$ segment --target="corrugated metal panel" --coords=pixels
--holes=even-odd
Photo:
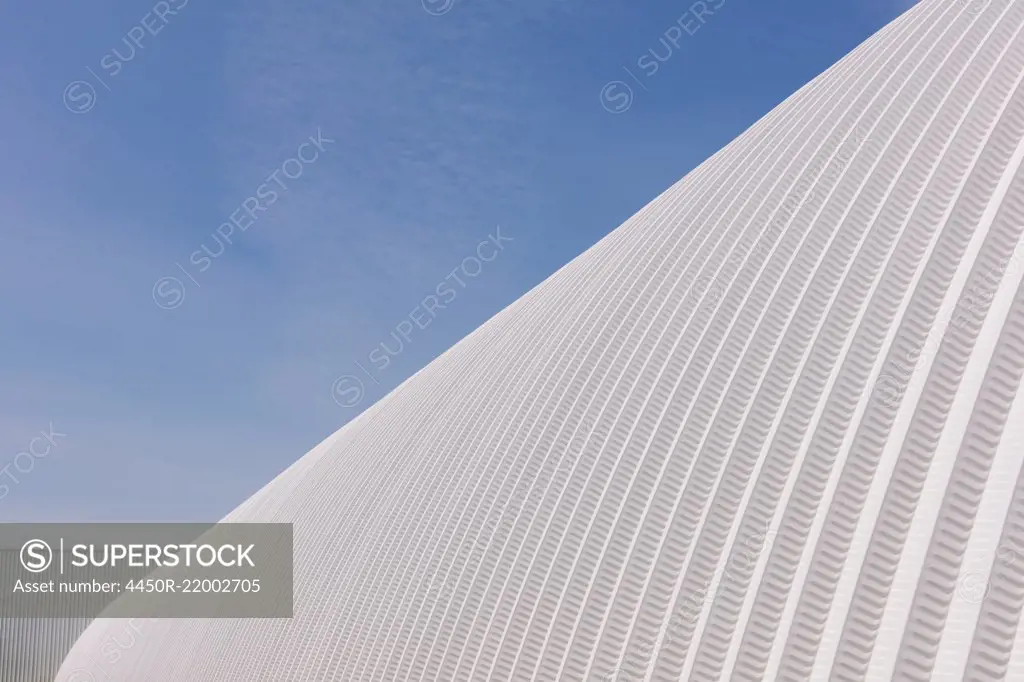
[[[61,663],[78,637],[85,629],[91,619],[79,618],[53,619],[31,619],[27,618],[7,619],[0,618],[0,679],[4,682],[53,682]],[[0,571],[7,573],[2,578],[3,584],[12,584],[18,578],[24,578],[17,559],[18,549],[0,548],[0,552],[6,555],[0,562]],[[75,595],[68,595],[62,602],[72,609]]]

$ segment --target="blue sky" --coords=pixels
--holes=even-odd
[[[321,1],[112,0],[99,4],[63,2],[6,4],[0,12],[3,85],[0,184],[0,487],[0,521],[119,520],[216,520],[345,422],[610,231],[802,85],[911,5],[910,0],[707,0],[701,22],[687,1],[479,0]],[[382,341],[395,348],[392,331],[499,228],[504,241],[444,306],[406,336],[403,350],[381,369],[366,360]],[[366,392],[354,406],[339,404],[336,381],[345,374],[360,377]],[[652,48],[665,59],[649,77],[636,63]],[[263,200],[249,219],[241,206],[262,188]],[[628,109],[610,113],[625,102],[618,79],[632,87]]]

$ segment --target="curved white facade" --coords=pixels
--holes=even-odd
[[[1016,252],[1024,227],[1024,2],[925,0],[818,77],[584,254],[518,300],[289,468],[230,515],[228,521],[294,521],[296,592],[294,620],[158,620],[111,662],[103,643],[124,630],[124,621],[92,623],[65,661],[59,681],[520,680],[1024,680],[1024,627],[1018,627],[1024,595],[1024,400],[1015,400],[1024,364],[1024,254]]]

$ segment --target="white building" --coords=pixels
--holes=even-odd
[[[1024,401],[1014,400],[1024,364],[1024,271],[1016,251],[1024,226],[1024,3],[1011,0],[924,0],[803,88],[581,256],[500,313],[278,476],[228,517],[229,521],[278,521],[295,523],[296,616],[290,620],[171,620],[154,622],[112,663],[99,651],[124,622],[96,621],[81,636],[62,667],[58,682],[404,680],[1024,680],[1024,627],[1018,627],[1024,595]]]

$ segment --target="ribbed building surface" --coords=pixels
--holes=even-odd
[[[88,619],[6,619],[0,620],[0,680],[7,682],[52,682],[64,657],[88,623]]]
[[[63,660],[77,639],[90,622],[89,618],[73,617],[87,608],[88,595],[83,593],[61,595],[56,608],[69,616],[64,618],[0,618],[0,682],[52,682],[57,674]],[[0,584],[7,586],[13,585],[17,580],[29,578],[20,563],[20,547],[0,546]]]
[[[0,618],[0,682],[52,682],[64,658],[89,622],[87,618],[66,618],[52,619],[30,618]],[[20,548],[5,547],[0,547],[0,584],[9,585],[26,576],[19,562]],[[69,614],[73,613],[76,607],[81,608],[81,595],[69,595],[61,600],[60,605]]]
[[[289,468],[229,516],[228,520],[295,522],[296,616],[291,620],[188,620],[156,622],[113,664],[98,655],[102,642],[124,622],[96,621],[66,659],[58,682],[120,681],[517,680],[1024,680],[1024,478],[1024,399],[1016,400],[1024,362],[1024,269],[1018,247],[1024,228],[1024,1],[924,0],[821,75],[581,256],[510,306]]]
[[[78,637],[89,623],[89,619],[79,618],[45,619],[31,618],[0,618],[0,682],[52,682],[64,658]],[[19,563],[20,548],[0,547],[0,583],[8,585],[26,577]],[[69,595],[60,603],[67,613],[74,613],[80,595]]]

